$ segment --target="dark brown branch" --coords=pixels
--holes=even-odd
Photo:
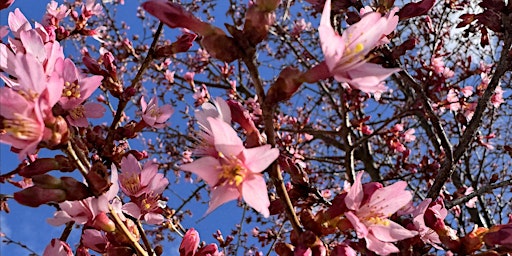
[[[149,67],[154,57],[153,55],[160,35],[163,29],[163,24],[161,21],[155,33],[154,38],[146,56],[141,65],[134,79],[133,79],[129,88],[131,88],[136,92],[140,86],[139,82],[142,80],[142,77],[147,68]],[[106,141],[106,145],[112,145],[113,139],[114,139],[115,131],[121,119],[125,108],[131,97],[121,97],[118,104],[117,108],[116,113],[109,129],[109,132]]]
[[[430,198],[438,198],[440,191],[445,183],[452,174],[454,169],[453,167],[453,163],[457,163],[459,160],[468,149],[468,147],[473,140],[478,129],[482,121],[483,114],[488,107],[490,100],[496,89],[502,76],[511,68],[511,61],[509,56],[509,52],[512,44],[512,35],[511,31],[506,31],[505,36],[505,41],[498,64],[490,82],[484,93],[478,101],[473,117],[467,126],[458,144],[453,153],[453,161],[449,162],[445,161],[442,166],[434,182],[427,195]],[[504,24],[510,24],[509,19],[504,15]]]
[[[449,209],[453,207],[467,202],[471,200],[472,198],[483,195],[486,193],[490,192],[495,189],[498,188],[512,185],[512,180],[508,180],[497,183],[489,184],[483,187],[478,190],[471,193],[467,195],[445,203],[447,209]]]

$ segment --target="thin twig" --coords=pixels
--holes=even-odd
[[[2,241],[4,243],[8,245],[9,244],[13,244],[17,245],[26,250],[30,252],[30,256],[39,256],[39,254],[38,254],[33,250],[26,245],[20,242],[12,240],[10,237],[4,234]]]
[[[87,178],[88,170],[80,160],[77,155],[73,148],[73,147],[70,141],[68,141],[66,151],[65,149],[65,153],[72,157],[72,158],[75,162],[77,165],[78,169],[83,176]]]
[[[437,198],[441,190],[445,183],[452,174],[453,170],[453,163],[457,163],[459,160],[467,150],[469,145],[473,140],[477,131],[480,126],[485,110],[488,108],[490,100],[496,89],[502,76],[512,67],[512,64],[509,58],[509,53],[512,43],[512,32],[507,30],[505,31],[505,41],[498,64],[490,82],[482,96],[479,99],[475,111],[471,120],[468,124],[462,136],[459,141],[459,143],[453,152],[453,161],[450,163],[444,162],[434,182],[427,195],[430,198]],[[511,24],[507,16],[503,15],[504,19],[503,24]],[[511,30],[512,27],[508,29]]]
[[[73,221],[67,223],[65,228],[62,233],[59,239],[62,241],[66,242],[66,241],[70,234],[73,228],[73,225],[76,223]]]
[[[508,180],[497,183],[489,184],[484,186],[478,190],[475,191],[469,194],[464,196],[445,203],[447,209],[449,209],[455,206],[465,203],[469,201],[473,198],[477,196],[480,196],[493,190],[497,188],[503,187],[507,186],[512,185],[512,180]]]
[[[114,219],[114,223],[115,222],[117,227],[121,229],[121,230],[130,241],[136,250],[138,255],[147,256],[149,256],[147,252],[142,247],[135,238],[117,214],[117,212],[113,209],[111,205],[109,205],[109,210]]]
[[[150,243],[142,226],[142,225],[139,220],[136,220],[137,227],[141,236],[143,242],[145,246],[147,251],[150,255],[154,255],[154,253],[153,251]]]

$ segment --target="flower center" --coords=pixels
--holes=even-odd
[[[131,176],[127,178],[122,180],[122,184],[124,188],[130,192],[130,193],[135,194],[140,191],[140,180],[139,175],[135,174],[132,174]]]
[[[151,116],[157,118],[161,116],[162,114],[159,108],[152,108],[148,111],[150,115]]]
[[[346,49],[347,54],[357,54],[364,50],[364,45],[362,43],[358,43],[358,45],[357,43],[353,49],[350,48],[350,47]]]
[[[220,178],[219,184],[223,184],[234,185],[238,188],[244,180],[246,173],[246,168],[242,164],[238,158],[234,157],[228,157],[224,156],[220,151],[219,155],[223,164],[219,167],[221,171],[219,175],[219,180]]]
[[[70,109],[69,113],[72,119],[76,120],[80,118],[85,117],[85,109],[83,105],[78,105],[80,106],[77,106],[71,110]]]
[[[65,82],[65,84],[62,95],[69,98],[80,98],[81,94],[80,93],[80,85],[78,85],[78,81],[74,81],[73,83],[67,82]]]
[[[15,119],[4,119],[2,122],[3,126],[0,130],[0,134],[5,133],[9,133],[14,137],[21,140],[35,140],[39,138],[38,129],[38,124],[33,120],[25,118],[19,114],[15,114]]]
[[[386,218],[382,218],[377,216],[375,216],[371,217],[365,218],[366,222],[368,222],[372,224],[375,224],[384,226],[388,226],[390,225],[390,221]]]

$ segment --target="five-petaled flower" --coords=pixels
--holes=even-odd
[[[344,201],[349,211],[345,212],[345,217],[349,220],[356,232],[358,238],[364,238],[368,249],[382,255],[399,252],[399,249],[391,243],[416,236],[418,232],[405,229],[405,228],[389,219],[390,216],[411,201],[412,197],[411,192],[404,190],[407,185],[403,180],[386,187],[382,187],[377,189],[364,191],[361,181],[363,173],[362,171],[357,174],[355,182],[350,188]]]
[[[158,108],[157,102],[157,98],[153,97],[147,104],[143,96],[140,102],[142,110],[142,117],[145,123],[150,126],[156,128],[163,128],[167,125],[165,123],[170,117],[174,111],[171,105],[164,105]]]
[[[377,12],[366,12],[362,17],[360,21],[352,25],[345,30],[341,36],[335,31],[330,22],[331,5],[331,1],[327,0],[324,7],[319,28],[320,44],[325,57],[325,61],[330,71],[336,80],[340,82],[346,82],[352,86],[364,92],[369,93],[382,92],[385,88],[381,81],[400,69],[388,68],[383,68],[381,65],[367,62],[367,55],[370,51],[381,43],[383,38],[390,33],[396,28],[398,21],[398,16],[393,15],[397,10],[391,11],[386,17]]]
[[[182,170],[189,171],[197,175],[205,181],[211,188],[211,199],[207,214],[219,206],[229,201],[242,197],[247,204],[266,217],[270,216],[268,207],[270,204],[268,196],[266,184],[262,172],[278,157],[279,153],[278,149],[273,148],[269,145],[265,145],[253,148],[245,148],[242,141],[238,136],[235,130],[228,124],[219,118],[207,117],[207,119],[215,148],[218,153],[217,157],[209,156],[205,156],[191,163],[180,166]]]

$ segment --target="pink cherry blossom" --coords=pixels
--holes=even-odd
[[[132,198],[132,202],[127,203],[122,206],[122,210],[127,213],[136,218],[145,220],[149,224],[160,224],[164,221],[164,217],[162,216],[163,210],[166,206],[166,201],[162,200],[161,195],[151,192],[143,195],[137,198]]]
[[[204,156],[209,155],[215,157],[218,155],[217,150],[215,149],[213,136],[212,129],[208,121],[208,117],[219,118],[228,124],[231,124],[231,111],[228,103],[218,96],[212,103],[207,102],[201,105],[201,110],[195,110],[195,116],[200,129],[199,135],[200,141],[199,145],[196,146],[194,150],[194,154],[198,156]]]
[[[109,244],[108,240],[104,233],[98,230],[94,229],[87,229],[83,231],[81,238],[81,242],[85,247],[93,250],[100,253],[105,253],[107,248]]]
[[[194,228],[190,228],[185,234],[181,243],[179,249],[180,256],[207,256],[205,255],[214,256],[219,256],[224,254],[218,253],[218,249],[216,244],[209,244],[200,248],[199,247],[200,241],[200,237],[198,232]]]
[[[269,215],[269,208],[270,203],[268,197],[266,184],[261,172],[265,170],[279,155],[279,150],[268,145],[246,149],[235,131],[229,124],[218,118],[208,117],[207,120],[211,129],[215,149],[218,153],[217,157],[209,156],[205,156],[191,163],[180,166],[182,170],[189,171],[197,175],[205,181],[211,188],[211,200],[207,213],[211,212],[219,206],[229,201],[242,197],[247,204],[267,218]]]
[[[81,104],[88,98],[92,95],[92,94],[101,84],[103,77],[98,75],[87,77],[78,70],[73,62],[69,59],[65,59],[65,60],[57,62],[56,69],[60,72],[62,77],[64,81],[64,88],[62,91],[62,95],[60,99],[61,107],[65,110],[70,110],[77,106]]]
[[[152,127],[157,128],[163,128],[166,126],[166,122],[170,117],[173,114],[174,110],[171,105],[166,104],[158,108],[157,101],[158,101],[156,97],[153,97],[147,104],[143,96],[140,102],[142,109],[142,117],[145,123]]]
[[[448,109],[452,111],[457,111],[461,109],[461,106],[459,102],[459,96],[457,92],[456,92],[454,88],[450,89],[447,95]]]
[[[214,27],[207,23],[201,21],[197,18],[190,12],[186,10],[181,5],[163,0],[151,0],[145,2],[141,5],[147,12],[159,19],[168,26],[172,28],[186,28],[195,32],[202,35],[206,35],[214,32]]]
[[[504,102],[503,93],[504,92],[501,86],[497,86],[493,95],[491,98],[491,102],[494,107],[497,108]]]
[[[399,252],[398,248],[391,243],[415,236],[418,232],[408,230],[396,223],[388,219],[388,217],[410,202],[412,198],[411,192],[404,190],[408,183],[401,181],[397,182],[389,186],[376,189],[372,191],[363,191],[363,187],[361,181],[363,173],[362,171],[357,174],[355,182],[350,188],[344,201],[349,211],[345,212],[345,217],[349,220],[356,232],[358,238],[364,238],[368,249],[382,255]],[[367,200],[363,201],[366,196]]]
[[[43,256],[72,256],[74,255],[72,250],[68,244],[54,237],[45,249],[43,253]]]
[[[14,12],[10,12],[8,18],[8,23],[11,31],[16,38],[19,38],[19,33],[22,31],[26,31],[32,29],[32,27],[25,16],[23,14],[19,9],[20,8],[16,8]]]
[[[106,110],[101,104],[95,103],[85,103],[87,104],[79,105],[69,110],[69,115],[65,119],[72,125],[78,127],[87,127],[89,124],[87,118],[102,118]]]
[[[0,90],[0,119],[2,120],[0,124],[0,142],[10,145],[15,148],[20,149],[19,155],[20,161],[28,154],[33,154],[35,151],[39,143],[43,138],[45,130],[45,125],[38,107],[37,108],[36,103],[29,101],[21,95],[10,88],[2,87]]]
[[[119,176],[119,181],[121,189],[126,195],[136,197],[140,196],[147,193],[161,194],[169,183],[162,173],[158,173],[158,164],[151,161],[146,162],[142,168],[136,158],[131,153],[128,156],[123,158],[121,162],[121,168],[122,172]]]
[[[364,92],[371,93],[384,91],[385,87],[382,83],[383,80],[393,73],[400,69],[388,69],[376,64],[366,62],[366,56],[373,48],[377,46],[384,37],[396,28],[399,18],[392,13],[387,17],[382,17],[381,13],[372,12],[365,14],[358,23],[352,25],[345,30],[340,37],[330,23],[331,1],[327,0],[324,6],[319,29],[320,41],[323,52],[325,56],[325,61],[330,71],[336,80],[340,82],[347,82],[352,86]]]
[[[436,248],[440,249],[442,248],[438,245],[442,243],[441,242],[437,233],[432,229],[426,226],[424,216],[426,211],[429,207],[432,199],[428,198],[422,202],[414,209],[412,213],[413,219],[413,223],[416,229],[419,233],[421,240],[426,243],[430,244]]]

